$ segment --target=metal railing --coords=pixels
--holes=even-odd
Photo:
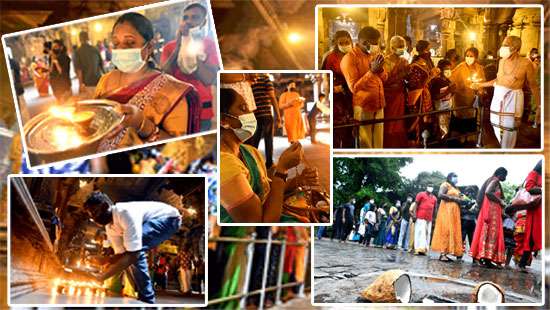
[[[446,113],[450,114],[457,111],[474,110],[476,122],[476,130],[471,132],[453,136],[449,135],[445,138],[432,141],[428,141],[428,137],[423,137],[423,147],[426,148],[430,145],[440,144],[450,140],[455,140],[476,135],[477,137],[477,147],[482,147],[483,121],[483,108],[480,104],[479,106],[462,107],[442,110],[437,110],[426,112],[408,114],[400,116],[358,121],[359,120],[352,120],[347,124],[334,125],[333,128],[336,129],[353,128],[355,144],[354,148],[360,148],[359,137],[357,130],[361,126],[371,125],[381,123],[404,120],[415,118],[418,120],[423,117]]]
[[[305,282],[293,282],[282,284],[285,259],[285,251],[287,246],[305,246],[304,265],[307,271],[307,266],[309,259],[309,254],[310,242],[287,242],[286,239],[282,240],[273,240],[271,229],[267,239],[256,239],[256,235],[254,232],[250,238],[221,237],[209,238],[209,242],[247,243],[246,256],[246,269],[244,277],[244,282],[240,293],[229,296],[213,299],[208,301],[208,306],[210,306],[234,300],[239,300],[239,308],[244,309],[246,305],[247,298],[251,296],[260,295],[258,309],[264,309],[266,294],[268,292],[276,291],[275,296],[275,304],[279,306],[282,302],[281,298],[283,289],[294,287],[298,287],[298,292],[297,297],[301,298],[305,297],[304,291],[305,289]],[[261,288],[253,291],[249,291],[249,286],[251,278],[255,244],[266,244],[265,257],[263,264],[262,283]],[[271,255],[271,246],[275,244],[281,246],[281,253],[279,256],[277,278],[276,285],[267,287],[268,272]]]

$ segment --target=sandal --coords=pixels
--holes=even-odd
[[[454,261],[445,254],[440,254],[439,259],[439,261],[446,262],[451,262]]]

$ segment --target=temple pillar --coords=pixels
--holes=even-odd
[[[450,49],[455,48],[455,41],[454,34],[456,29],[455,14],[455,8],[442,8],[440,12],[441,37],[441,55],[445,55],[446,51]]]

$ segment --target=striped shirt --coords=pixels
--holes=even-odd
[[[259,74],[252,85],[253,94],[257,109],[254,111],[255,117],[265,117],[267,116],[272,117],[272,113],[271,106],[272,106],[271,97],[270,93],[274,91],[274,87],[267,74]]]

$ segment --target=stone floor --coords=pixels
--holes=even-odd
[[[528,274],[522,273],[514,269],[489,269],[472,265],[471,258],[466,257],[463,263],[438,261],[438,253],[432,253],[428,256],[416,256],[403,251],[361,246],[356,243],[340,243],[324,239],[314,241],[314,299],[316,303],[349,303],[366,302],[360,298],[360,292],[367,287],[383,272],[392,269],[400,269],[410,274],[412,285],[412,302],[421,303],[426,298],[439,302],[471,302],[471,295],[473,286],[482,281],[491,281],[500,285],[506,290],[506,302],[515,303],[533,303],[540,302],[542,297],[542,261],[540,257],[534,260]]]

